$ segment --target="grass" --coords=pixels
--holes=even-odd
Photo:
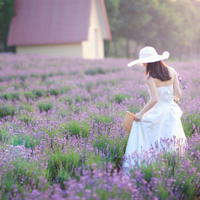
[[[91,76],[98,74],[106,74],[106,71],[103,69],[99,67],[97,68],[92,68],[85,71],[85,74],[88,75],[93,75]]]
[[[126,94],[118,94],[114,96],[114,98],[115,102],[119,104],[126,99],[130,100],[130,96]]]
[[[16,111],[17,113],[17,108],[15,106],[7,105],[3,105],[5,106],[0,107],[0,118],[2,118],[8,116],[14,116],[15,114]]]
[[[89,126],[87,122],[83,121],[81,123],[77,121],[73,120],[69,122],[67,123],[69,124],[61,124],[61,128],[67,132],[68,131],[72,137],[72,135],[75,135],[77,137],[81,135],[83,138],[87,138],[89,134]]]
[[[42,102],[38,103],[37,107],[39,108],[40,112],[46,111],[46,112],[50,110],[53,106],[53,104],[51,102],[47,101],[40,101]]]

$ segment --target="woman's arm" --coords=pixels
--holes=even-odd
[[[174,82],[173,84],[175,93],[174,97],[174,101],[177,102],[178,102],[180,97],[181,97],[181,91],[179,86],[178,75],[176,71],[174,70],[175,75]]]
[[[146,79],[146,83],[148,84],[150,91],[151,95],[151,99],[149,101],[141,111],[135,115],[134,120],[136,121],[140,121],[145,113],[153,107],[158,101],[158,95],[156,85],[152,77],[148,78],[150,79]]]

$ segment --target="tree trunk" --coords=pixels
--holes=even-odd
[[[114,42],[113,40],[114,46],[114,53],[115,57],[118,57],[118,47],[116,39]]]
[[[126,42],[126,57],[129,58],[130,58],[130,50],[129,43],[130,41],[127,37]]]
[[[134,58],[138,58],[137,57],[138,48],[140,44],[137,42],[136,42],[134,50],[134,55],[133,53]]]
[[[2,41],[0,44],[0,52],[3,52],[5,50],[4,43]]]
[[[105,41],[104,46],[105,46],[104,50],[105,54],[105,57],[108,57],[109,55],[110,45],[109,41]]]

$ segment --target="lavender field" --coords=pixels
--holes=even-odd
[[[200,62],[166,62],[169,66],[174,67],[182,79],[181,83],[186,89],[182,91],[182,95],[179,105],[183,112],[181,120],[188,139],[188,146],[184,155],[164,153],[157,158],[157,162],[144,165],[140,168],[136,165],[130,177],[125,176],[121,168],[124,153],[129,133],[123,131],[121,126],[126,110],[137,113],[149,99],[147,86],[143,80],[145,70],[144,66],[127,67],[128,60],[121,59],[89,60],[34,56],[24,56],[2,53],[0,58],[0,195],[2,200],[61,200],[65,199],[74,200],[98,199],[109,200],[151,199],[158,200],[194,199],[200,195],[200,136],[199,132],[200,120],[200,74],[199,70]],[[170,139],[164,142],[171,142]]]

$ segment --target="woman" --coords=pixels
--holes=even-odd
[[[133,156],[137,152],[139,156],[142,152],[142,149],[149,152],[150,148],[151,146],[155,149],[159,150],[161,147],[160,140],[165,139],[170,138],[175,141],[175,137],[180,140],[179,147],[183,146],[186,141],[186,137],[182,125],[180,118],[181,118],[182,112],[179,106],[174,102],[178,102],[181,95],[181,91],[179,87],[179,82],[177,77],[177,73],[172,67],[166,66],[162,60],[169,58],[169,53],[165,51],[162,55],[158,55],[155,49],[148,46],[141,49],[139,59],[128,64],[128,68],[132,66],[139,63],[143,63],[146,68],[145,80],[148,86],[148,90],[151,97],[149,101],[140,112],[135,115],[130,134],[128,140],[124,156],[125,160],[122,167],[128,171],[129,164],[135,165],[135,159]],[[176,150],[177,144],[169,146],[164,146],[166,150]],[[141,164],[141,157],[138,161],[139,167]],[[146,159],[153,157],[150,153]]]

